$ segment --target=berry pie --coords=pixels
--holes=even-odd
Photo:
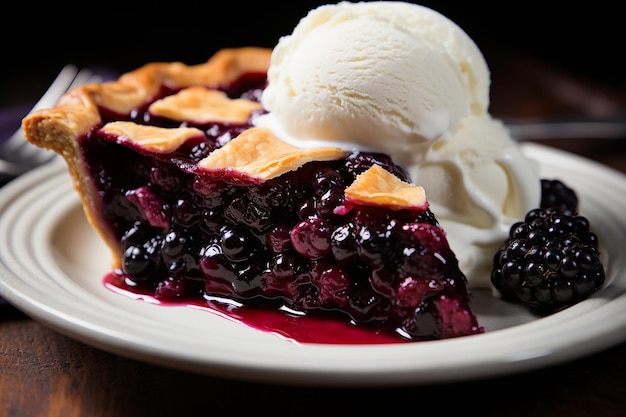
[[[190,300],[231,300],[260,309],[279,309],[287,314],[331,316],[357,327],[389,333],[409,341],[425,341],[483,333],[472,310],[466,279],[430,206],[423,188],[410,182],[409,175],[385,154],[326,147],[300,148],[283,142],[265,128],[256,126],[252,120],[266,112],[259,101],[266,83],[271,50],[251,47],[220,50],[203,64],[151,63],[125,74],[114,82],[84,85],[67,93],[54,108],[35,112],[24,119],[23,128],[30,143],[62,154],[89,222],[111,250],[112,270],[128,290],[145,293],[163,301]]]

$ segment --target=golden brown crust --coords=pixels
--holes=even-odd
[[[264,48],[246,47],[220,50],[205,63],[191,66],[177,62],[169,63],[149,63],[135,70],[122,75],[115,81],[104,83],[95,83],[77,87],[63,96],[54,108],[38,111],[26,117],[22,124],[28,140],[38,146],[55,150],[64,147],[55,136],[49,134],[51,127],[54,132],[61,130],[70,134],[67,139],[74,140],[101,122],[98,108],[102,107],[121,114],[125,114],[156,96],[163,84],[175,88],[183,88],[196,85],[211,86],[230,83],[246,72],[255,72],[264,73],[268,69],[271,50]],[[46,126],[38,126],[41,122]]]
[[[145,150],[159,154],[168,154],[174,152],[189,139],[197,137],[204,137],[204,133],[199,129],[191,127],[167,128],[145,125],[140,125],[133,122],[118,121],[107,123],[100,131],[114,136],[119,140],[131,142],[135,145]]]
[[[252,112],[263,109],[261,104],[255,101],[244,99],[230,99],[223,91],[208,89],[202,86],[190,86],[177,93],[155,101],[149,107],[150,114],[184,122],[208,123],[218,121],[230,123],[245,123],[250,119]]]
[[[98,195],[83,165],[78,144],[79,138],[102,124],[99,107],[124,114],[156,97],[162,85],[174,88],[183,88],[196,85],[211,86],[233,82],[241,75],[247,72],[265,73],[269,66],[271,50],[265,48],[245,47],[220,50],[205,63],[194,65],[186,65],[180,62],[166,63],[149,63],[135,70],[122,75],[115,81],[104,83],[94,83],[78,87],[65,94],[53,108],[40,110],[25,117],[22,122],[22,128],[28,141],[37,146],[55,151],[65,159],[73,182],[73,186],[79,195],[87,217],[90,223],[112,250],[114,268],[121,266],[119,243],[104,226],[100,218],[100,208],[92,196]]]
[[[268,130],[261,128],[252,128],[245,131],[222,147],[216,150],[204,159],[198,163],[198,169],[203,170],[217,172],[223,171],[234,172],[240,176],[244,176],[254,182],[261,182],[271,179],[298,168],[308,162],[340,159],[348,154],[341,148],[321,147],[306,149],[295,147],[281,141]]]
[[[423,187],[404,182],[378,165],[374,165],[366,171],[359,175],[356,179],[345,191],[347,201],[352,201],[361,204],[384,206],[394,210],[408,208],[424,210],[427,208],[427,201]]]

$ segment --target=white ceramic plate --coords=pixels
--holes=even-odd
[[[577,190],[581,213],[587,217],[600,238],[607,275],[607,286],[587,300],[549,317],[535,318],[522,308],[509,305],[481,292],[475,292],[474,308],[486,334],[440,341],[384,345],[339,345],[297,344],[245,326],[213,313],[186,307],[164,307],[132,299],[105,289],[101,279],[108,271],[109,253],[86,221],[64,165],[59,161],[21,177],[0,190],[0,294],[26,314],[61,333],[90,345],[128,357],[169,367],[208,375],[265,382],[334,386],[363,386],[451,382],[509,374],[562,363],[609,347],[626,339],[626,258],[622,254],[626,230],[626,176],[591,161],[539,145],[524,144],[525,152],[540,163],[543,177],[559,178]]]

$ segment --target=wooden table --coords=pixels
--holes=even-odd
[[[393,415],[398,410],[411,410],[414,416],[430,409],[436,415],[525,416],[626,416],[626,342],[592,355],[563,364],[521,374],[462,383],[356,389],[348,388],[334,389],[262,384],[208,377],[156,366],[105,352],[63,336],[32,320],[10,306],[5,305],[0,308],[0,416],[110,416],[114,417],[264,414],[291,415],[338,415],[349,412],[354,416],[376,409]],[[579,88],[608,104],[621,105],[626,103],[624,91],[607,90],[594,84],[586,84],[523,57],[512,58],[503,55],[502,60],[492,64],[493,83],[492,114],[504,117],[542,117],[566,112],[589,115],[584,103],[567,100],[568,95],[545,86],[554,86],[555,80]],[[626,138],[590,141],[550,140],[550,145],[581,154],[626,173]]]

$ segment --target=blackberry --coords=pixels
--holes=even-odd
[[[522,303],[537,312],[550,313],[583,300],[602,287],[605,280],[605,271],[601,261],[597,235],[591,231],[588,219],[579,215],[572,209],[560,207],[535,208],[526,214],[524,220],[512,225],[508,238],[494,257],[491,281],[504,299]]]
[[[578,198],[574,190],[569,187],[559,180],[555,179],[541,179],[541,198],[540,207],[544,208],[553,207],[560,207],[567,208],[575,212],[577,211],[578,203]]]

